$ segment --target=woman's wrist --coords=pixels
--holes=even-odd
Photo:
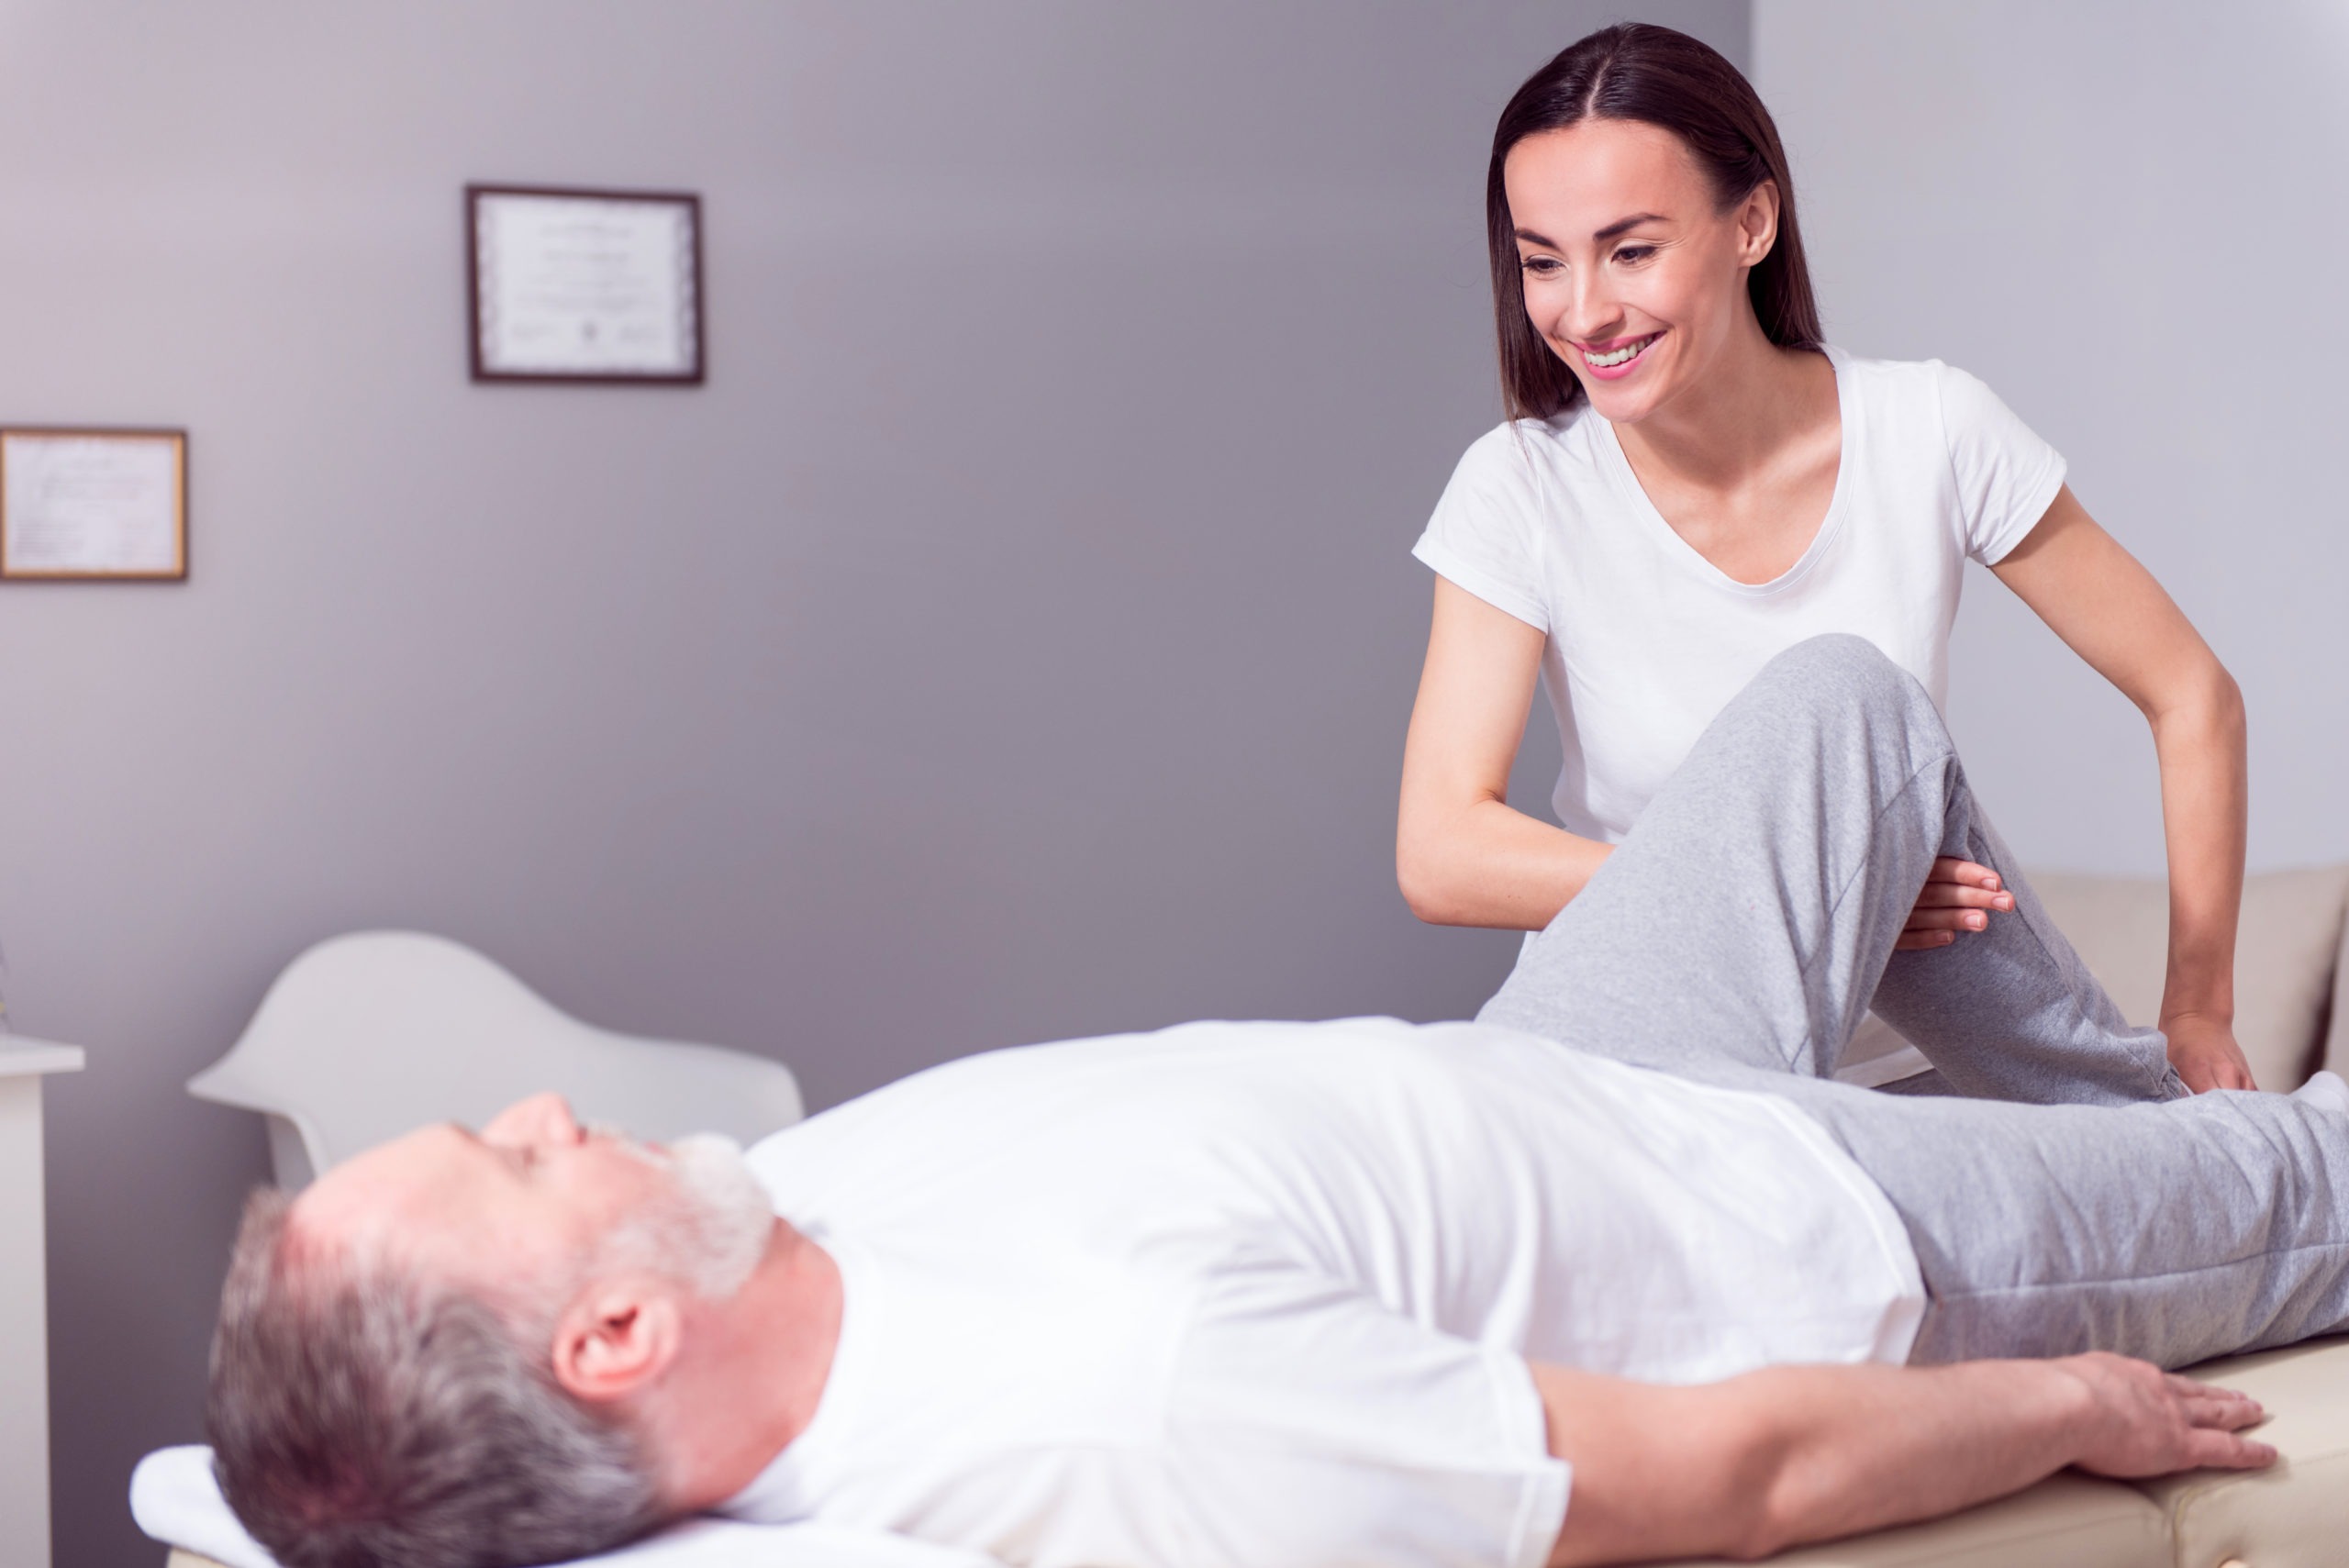
[[[2230,909],[2224,921],[2203,920],[2170,949],[2159,1013],[2163,1025],[2189,1022],[2225,1028],[2232,1026],[2235,1011],[2233,977],[2234,913]],[[2173,930],[2185,922],[2180,911],[2172,907]]]
[[[2181,973],[2174,963],[2165,984],[2158,1018],[2164,1028],[2175,1023],[2232,1028],[2235,1010],[2231,973],[2222,977]]]

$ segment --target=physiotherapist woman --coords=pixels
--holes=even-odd
[[[1576,895],[1720,708],[1778,651],[1822,632],[1865,636],[1944,701],[1948,647],[1966,559],[1980,562],[2148,717],[2157,750],[2170,880],[2169,960],[2161,1018],[2171,1062],[2191,1090],[2253,1085],[2232,1030],[2232,975],[2246,829],[2245,730],[2239,688],[2155,579],[2094,521],[2065,484],[2065,462],[1976,378],[1942,363],[1864,361],[1822,343],[1784,152],[1771,117],[1736,67],[1701,42],[1664,28],[1626,24],[1582,39],[1525,83],[1499,117],[1486,204],[1507,422],[1468,448],[1414,552],[1438,574],[1427,658],[1406,745],[1397,840],[1398,881],[1413,910],[1428,922],[1539,930]],[[1899,945],[1920,950],[1961,940],[2014,907],[1986,867],[1944,858],[1923,890]],[[1539,676],[1544,677],[1564,751],[1552,827],[1508,806],[1505,788]]]

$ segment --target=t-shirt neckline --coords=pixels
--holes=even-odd
[[[1828,507],[1805,551],[1785,572],[1761,584],[1745,583],[1732,577],[1713,563],[1671,527],[1644,489],[1622,449],[1613,424],[1591,409],[1604,464],[1638,516],[1667,551],[1705,580],[1721,589],[1748,596],[1766,596],[1792,586],[1809,573],[1840,530],[1851,490],[1859,439],[1860,401],[1851,395],[1848,355],[1832,345],[1820,345],[1834,372],[1839,414],[1839,468]]]

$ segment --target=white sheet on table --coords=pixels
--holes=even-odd
[[[992,1558],[896,1536],[811,1524],[771,1526],[706,1518],[684,1521],[630,1546],[579,1562],[626,1568],[1001,1568]],[[228,1568],[278,1568],[271,1555],[242,1529],[218,1491],[208,1447],[190,1445],[159,1450],[141,1460],[131,1479],[130,1500],[134,1519],[150,1538],[214,1559]]]

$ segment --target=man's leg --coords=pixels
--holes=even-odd
[[[1833,1083],[1753,1075],[1753,1085],[1789,1099],[1831,1132],[1895,1205],[1915,1246],[1931,1302],[1911,1361],[1937,1362],[1988,1356],[2054,1356],[2102,1348],[2172,1365],[2349,1329],[2349,1089],[2329,1074],[2295,1096],[2224,1091],[2179,1101],[2121,1107],[2015,1105],[1951,1098],[1898,1098]]]
[[[1965,782],[1962,766],[1953,762],[1954,793],[1950,834],[1942,851],[1991,868],[2016,902],[2014,911],[1991,913],[1983,932],[1963,933],[1948,948],[1890,952],[1869,1002],[1874,1011],[1920,1047],[1949,1093],[2043,1103],[2087,1103],[2185,1097],[2188,1092],[2167,1061],[2165,1038],[2157,1029],[2130,1026],[2048,914]]]
[[[1620,1060],[1698,1077],[1751,1067],[1815,1078],[1828,1073],[1869,1006],[1917,1044],[1958,1095],[2122,1105],[2182,1094],[2156,1031],[2130,1029],[2046,916],[1976,804],[1937,711],[1921,686],[1860,638],[1814,638],[1777,657],[1726,707],[1585,890],[1527,947],[1512,974],[1478,1017]],[[1935,857],[1948,852],[1998,870],[2018,906],[1943,950],[1894,955],[1893,948]]]

